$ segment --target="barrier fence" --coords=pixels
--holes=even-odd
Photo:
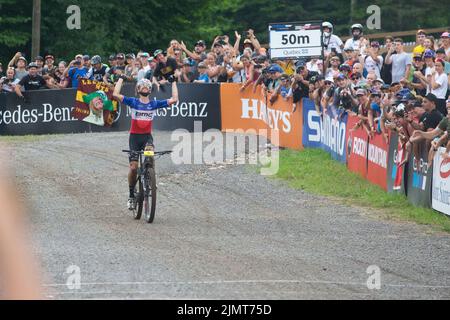
[[[397,165],[404,157],[404,151],[396,134],[392,133],[387,144],[380,134],[371,139],[363,129],[351,130],[357,121],[357,117],[337,116],[328,112],[321,117],[315,109],[314,104],[310,99],[304,99],[296,112],[292,113],[293,103],[280,98],[272,104],[259,88],[254,92],[251,87],[240,93],[239,84],[179,84],[180,102],[168,109],[159,110],[153,128],[160,130],[184,129],[192,132],[196,121],[201,121],[203,131],[210,129],[220,129],[225,132],[255,130],[269,138],[275,133],[279,138],[271,143],[284,147],[297,150],[304,148],[320,148],[329,153],[335,160],[347,165],[348,169],[387,191],[404,194],[413,205],[431,208],[450,216],[450,161],[442,158],[439,151],[436,155],[433,166],[428,170],[428,156],[426,148],[422,147],[420,158],[416,159],[411,155],[408,164],[402,168]],[[130,113],[126,106],[121,105],[112,128],[98,127],[72,118],[71,114],[76,94],[76,89],[46,90],[26,93],[30,103],[24,103],[13,94],[0,94],[0,135],[15,135],[94,132],[109,131],[127,131],[130,126]],[[164,99],[171,97],[170,86],[165,86],[151,98]],[[128,96],[135,96],[134,84],[126,84],[122,93]]]

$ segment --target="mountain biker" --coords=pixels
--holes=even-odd
[[[150,100],[149,97],[152,91],[152,83],[147,79],[142,79],[137,83],[136,88],[139,98],[127,97],[120,94],[124,80],[122,75],[118,81],[114,90],[113,97],[122,103],[129,106],[131,110],[131,127],[129,141],[130,151],[140,151],[147,150],[154,151],[152,131],[152,122],[156,113],[155,109],[166,108],[178,102],[178,90],[175,78],[171,78],[172,86],[172,97],[167,100]],[[127,206],[129,210],[134,210],[136,205],[135,192],[135,188],[137,181],[138,155],[132,152],[129,157],[130,167],[128,178],[130,192]]]

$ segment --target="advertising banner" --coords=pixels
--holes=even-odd
[[[298,150],[302,148],[302,116],[301,107],[294,113],[292,113],[293,106],[292,100],[284,101],[280,96],[276,102],[272,105],[263,97],[259,88],[254,93],[251,87],[247,88],[244,92],[240,92],[240,84],[228,84],[221,84],[222,131],[241,131],[256,130],[260,134],[269,138],[277,135],[279,142],[279,146]],[[271,142],[277,145],[276,141]]]
[[[0,135],[30,135],[75,133],[113,131],[129,131],[131,120],[131,115],[128,107],[118,103],[112,118],[101,113],[91,121],[79,121],[92,114],[88,104],[96,101],[105,106],[109,99],[104,101],[99,94],[94,96],[88,97],[88,91],[77,95],[77,89],[65,89],[61,90],[43,90],[26,92],[27,103],[18,98],[15,93],[0,93]],[[158,110],[158,114],[154,121],[153,128],[157,130],[169,130],[182,129],[193,131],[195,121],[201,121],[203,130],[207,130],[212,128],[221,129],[220,99],[220,84],[178,84],[180,102],[167,109]],[[171,86],[162,86],[160,91],[152,93],[152,99],[168,99],[171,95]],[[135,97],[135,83],[125,83],[121,93],[127,96]],[[75,108],[81,105],[81,101],[83,101],[83,107],[75,113]],[[79,114],[84,110],[87,114]],[[102,122],[107,126],[101,126]],[[82,99],[88,98],[87,102]]]
[[[441,147],[440,149],[435,155],[433,165],[433,175],[432,198],[432,207],[436,210],[447,215],[450,215],[450,159],[444,159],[442,156],[446,149]]]
[[[349,170],[356,173],[360,174],[363,178],[367,178],[367,167],[368,145],[368,136],[365,130],[361,128],[353,131],[351,129],[355,127],[355,126],[360,119],[356,116],[351,116],[348,118],[347,127],[348,134],[347,141],[347,165]]]
[[[367,164],[367,178],[370,182],[379,186],[386,191],[388,190],[387,178],[388,174],[388,158],[389,146],[380,134],[376,134],[373,138],[369,139],[368,149]]]
[[[347,114],[337,118],[333,117],[330,110],[321,117],[317,112],[313,101],[309,99],[303,99],[303,146],[307,148],[320,148],[331,154],[332,158],[345,164],[347,160],[347,150],[346,146],[347,138],[347,122],[348,118]]]
[[[387,191],[391,193],[395,192],[396,193],[406,194],[405,181],[404,177],[407,172],[407,168],[408,164],[400,167],[398,164],[402,162],[405,156],[405,151],[404,147],[399,140],[398,134],[395,132],[391,132],[390,137],[388,161]]]
[[[408,165],[407,194],[408,199],[413,205],[418,206],[431,208],[431,200],[432,178],[433,176],[432,171],[432,167],[428,168],[428,150],[424,142],[419,146],[420,152],[420,156],[417,160],[414,155],[411,154]]]

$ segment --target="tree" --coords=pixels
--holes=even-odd
[[[0,61],[9,62],[9,61],[16,51],[26,51],[30,44],[31,36],[31,21],[32,3],[27,0],[0,0],[0,13],[1,11],[0,20]]]

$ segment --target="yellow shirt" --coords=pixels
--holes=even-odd
[[[413,54],[420,54],[422,55],[424,53],[425,49],[425,47],[421,45],[416,46],[413,50]]]
[[[284,72],[286,74],[289,76],[293,75],[295,72],[295,65],[293,61],[291,60],[286,61],[288,62],[283,61],[279,61],[278,64],[280,65]]]

